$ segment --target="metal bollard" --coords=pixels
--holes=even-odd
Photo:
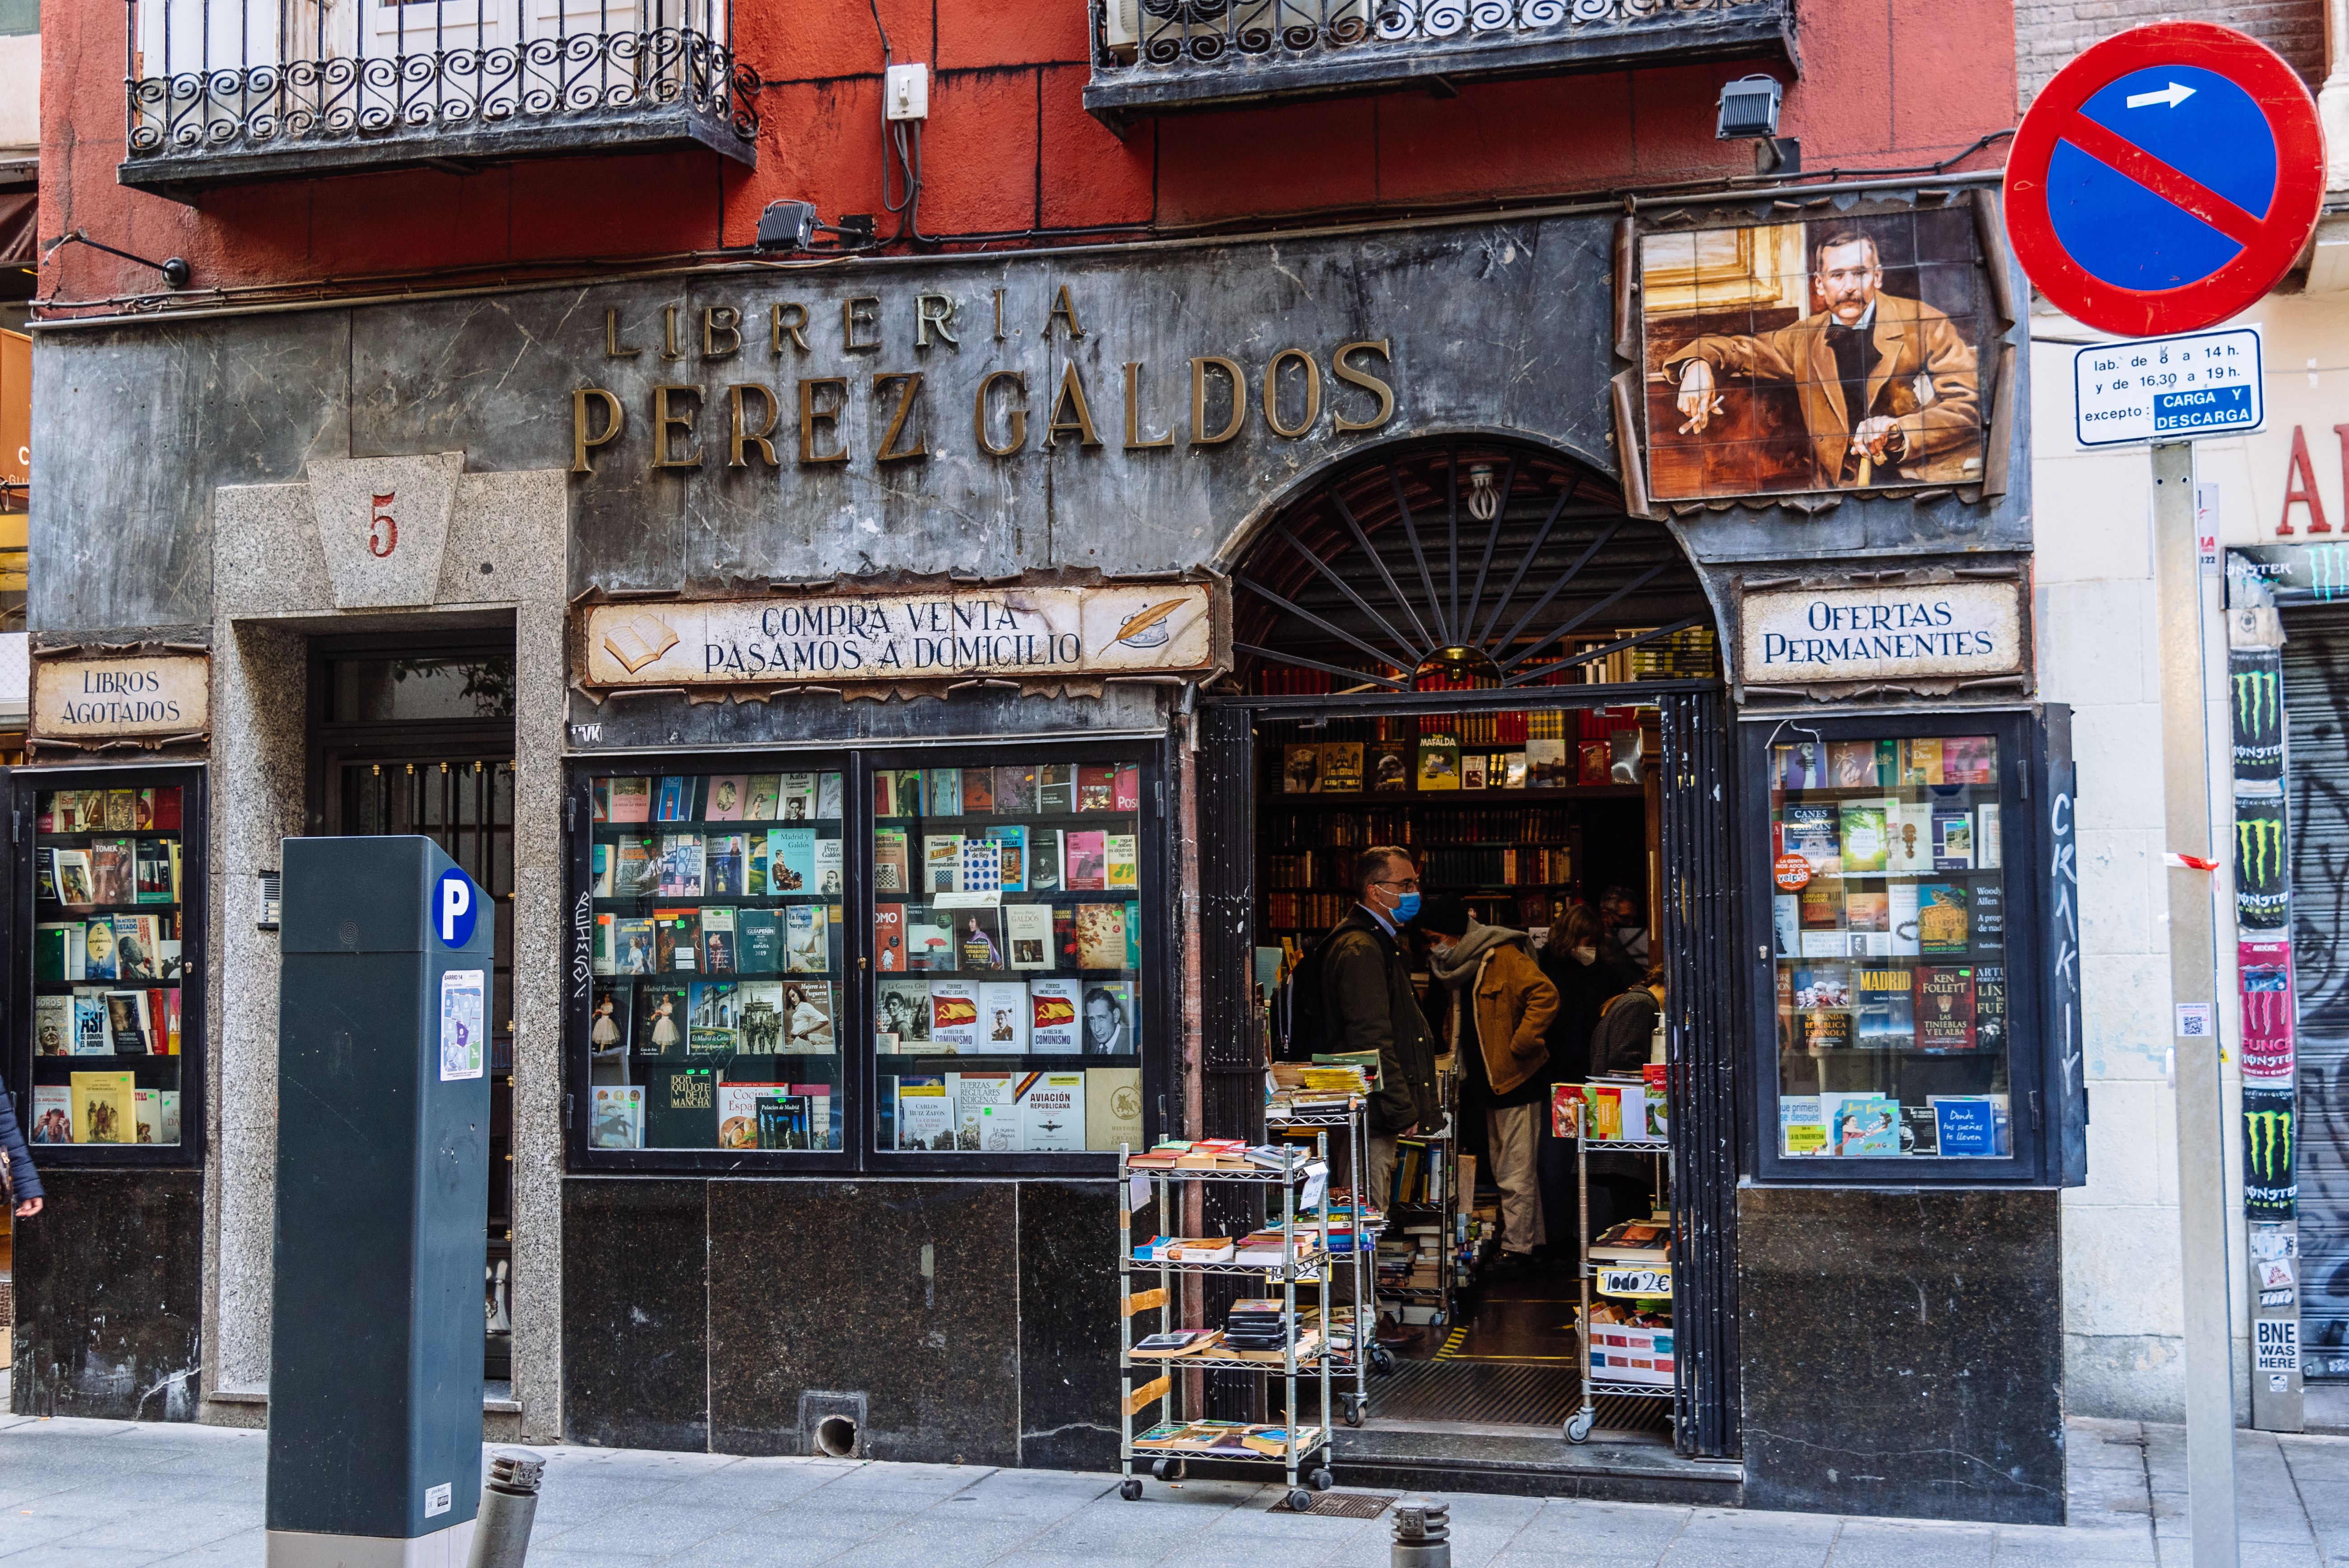
[[[1448,1503],[1431,1496],[1404,1499],[1395,1506],[1392,1555],[1392,1568],[1449,1568],[1451,1561],[1448,1536]]]
[[[493,1454],[485,1477],[467,1568],[523,1568],[545,1461],[525,1454]]]

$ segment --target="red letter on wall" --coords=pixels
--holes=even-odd
[[[2309,512],[2309,534],[2331,533],[2332,527],[2326,520],[2302,427],[2294,426],[2282,513],[2276,533],[2280,536],[2292,536],[2294,533],[2289,512],[2295,503],[2305,504]],[[2349,474],[2349,457],[2344,457],[2344,474]]]

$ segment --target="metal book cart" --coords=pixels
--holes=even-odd
[[[1378,1290],[1378,1295],[1405,1303],[1433,1304],[1432,1326],[1440,1329],[1449,1326],[1454,1317],[1454,1301],[1461,1272],[1456,1214],[1459,1210],[1457,1144],[1458,1089],[1456,1075],[1447,1072],[1438,1075],[1441,1117],[1438,1132],[1419,1135],[1402,1141],[1426,1145],[1428,1160],[1428,1186],[1434,1198],[1422,1202],[1388,1201],[1389,1195],[1380,1194],[1385,1219],[1383,1230],[1408,1236],[1412,1224],[1436,1223],[1441,1246],[1435,1286],[1396,1285]]]
[[[1595,1374],[1591,1351],[1593,1293],[1632,1299],[1673,1298],[1671,1265],[1609,1264],[1590,1259],[1585,1251],[1578,1269],[1582,1398],[1579,1407],[1564,1424],[1564,1437],[1572,1444],[1587,1441],[1596,1423],[1596,1400],[1603,1396],[1674,1399],[1676,1383],[1652,1384],[1602,1378]],[[1658,1161],[1659,1193],[1670,1191],[1670,1147],[1651,1141],[1595,1139],[1588,1137],[1589,1116],[1587,1107],[1577,1112],[1578,1235],[1589,1237],[1589,1153],[1617,1152],[1647,1155]]]
[[[1268,1129],[1344,1129],[1348,1172],[1354,1202],[1350,1264],[1323,1289],[1322,1315],[1326,1343],[1331,1339],[1332,1297],[1338,1276],[1348,1282],[1347,1304],[1351,1315],[1344,1351],[1330,1351],[1331,1368],[1340,1379],[1351,1379],[1353,1389],[1339,1395],[1348,1426],[1362,1426],[1370,1398],[1368,1376],[1373,1366],[1383,1375],[1392,1370],[1392,1354],[1376,1343],[1375,1246],[1384,1222],[1366,1219],[1368,1156],[1367,1098],[1353,1095],[1346,1105],[1296,1109],[1276,1103],[1267,1108]]]
[[[1136,1466],[1146,1459],[1154,1480],[1181,1480],[1187,1459],[1281,1466],[1292,1511],[1304,1511],[1313,1492],[1330,1488],[1331,1358],[1326,1316],[1313,1345],[1300,1354],[1296,1287],[1302,1282],[1326,1286],[1332,1274],[1327,1202],[1321,1203],[1318,1229],[1299,1214],[1299,1191],[1317,1160],[1327,1180],[1327,1134],[1317,1133],[1311,1158],[1296,1148],[1286,1168],[1130,1168],[1130,1147],[1121,1146],[1119,1159],[1120,1422],[1121,1497],[1133,1501],[1144,1491]],[[1154,1187],[1159,1237],[1177,1235],[1175,1191],[1185,1182],[1236,1182],[1276,1187],[1281,1195],[1282,1263],[1196,1262],[1134,1259],[1133,1241],[1133,1179],[1145,1176]],[[1134,1316],[1155,1309],[1161,1333],[1175,1327],[1177,1275],[1258,1275],[1279,1286],[1286,1343],[1278,1362],[1233,1354],[1145,1359],[1142,1367],[1154,1375],[1137,1388],[1133,1350]],[[1184,1419],[1181,1370],[1278,1375],[1286,1392],[1279,1452],[1203,1443],[1136,1449],[1135,1416],[1164,1400],[1170,1421]],[[1299,1426],[1299,1375],[1318,1376],[1322,1425]],[[1136,1292],[1134,1275],[1156,1272],[1157,1286]],[[1309,1243],[1300,1254],[1299,1238]]]

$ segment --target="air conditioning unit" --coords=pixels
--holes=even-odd
[[[1123,59],[1130,59],[1137,53],[1141,38],[1141,0],[1103,0],[1102,42],[1109,51]]]

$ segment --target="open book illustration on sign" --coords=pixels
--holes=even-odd
[[[632,675],[667,653],[679,640],[678,634],[657,616],[646,613],[607,631],[603,639],[604,648]]]

